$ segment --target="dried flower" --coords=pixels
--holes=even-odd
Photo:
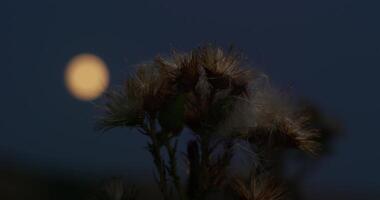
[[[108,91],[105,95],[106,102],[100,107],[104,113],[104,116],[97,120],[97,128],[105,131],[106,130],[117,127],[133,127],[142,125],[144,118],[144,114],[142,108],[141,101],[137,98],[131,95],[127,95],[124,91],[120,90],[116,90],[112,91]]]
[[[286,94],[281,94],[271,87],[269,86],[257,91],[253,95],[252,100],[253,110],[255,114],[256,126],[252,128],[249,132],[252,141],[262,143],[266,141],[273,147],[279,147],[283,146],[288,147],[295,147],[306,152],[316,155],[319,147],[319,144],[315,141],[319,134],[316,130],[308,127],[309,117],[303,113],[299,113],[296,109],[295,104],[292,104]]]
[[[299,113],[294,104],[292,104],[289,98],[285,93],[281,93],[274,89],[265,80],[259,79],[251,88],[250,96],[247,98],[239,98],[235,106],[228,119],[219,127],[219,131],[225,134],[237,134],[243,136],[256,145],[265,145],[270,147],[274,150],[283,147],[295,147],[312,154],[316,155],[320,145],[315,141],[319,133],[314,129],[308,127],[309,119],[305,113]]]
[[[232,184],[232,189],[237,193],[240,200],[282,200],[287,199],[285,190],[282,185],[278,183],[278,182],[275,178],[265,175],[261,175],[256,177],[253,175],[247,184],[243,179],[239,178],[235,178]]]
[[[242,56],[231,49],[226,51],[211,45],[207,45],[196,49],[188,53],[180,53],[174,52],[170,58],[157,57],[153,62],[139,66],[135,74],[126,81],[124,88],[107,92],[103,108],[105,115],[97,122],[101,129],[107,129],[120,126],[134,127],[149,138],[148,149],[152,156],[157,172],[157,181],[164,200],[171,200],[175,196],[171,191],[173,185],[179,199],[206,199],[211,192],[224,190],[230,180],[229,167],[235,152],[233,148],[237,140],[245,139],[253,149],[257,159],[251,170],[252,176],[247,185],[242,179],[236,179],[233,184],[234,189],[242,200],[279,200],[285,198],[285,193],[278,181],[281,177],[274,178],[269,176],[279,164],[277,156],[287,148],[296,148],[314,155],[319,151],[319,145],[317,141],[318,133],[314,127],[310,126],[312,118],[291,101],[288,94],[280,92],[271,86],[266,75],[258,73],[244,67]],[[189,167],[187,191],[182,190],[180,177],[177,171],[177,141],[177,137],[184,127],[190,128],[197,138],[188,143],[187,156]],[[121,186],[117,184],[107,189],[114,195],[114,199],[121,199]],[[167,158],[163,155],[162,148],[166,148]]]

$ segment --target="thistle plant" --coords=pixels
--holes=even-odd
[[[112,90],[105,94],[105,101],[101,106],[103,114],[96,124],[100,129],[105,131],[115,127],[129,127],[148,137],[147,149],[151,155],[156,169],[156,179],[161,193],[164,200],[178,199],[182,200],[209,199],[213,193],[230,193],[231,198],[246,200],[271,200],[286,199],[286,190],[281,184],[281,177],[274,171],[280,162],[278,156],[288,149],[297,149],[313,156],[317,155],[320,148],[318,141],[319,133],[316,127],[310,126],[311,120],[307,113],[303,112],[291,100],[286,93],[280,92],[272,87],[266,75],[254,70],[245,64],[243,56],[231,48],[226,51],[210,44],[195,49],[188,53],[173,52],[168,58],[159,56],[149,63],[140,65],[134,75],[127,79],[121,88]],[[233,157],[242,152],[248,152],[254,159],[247,178],[239,178],[231,167]],[[179,159],[178,140],[184,128],[190,129],[194,137],[187,142],[187,151],[185,160]],[[179,176],[177,163],[181,161],[187,164],[186,177]]]

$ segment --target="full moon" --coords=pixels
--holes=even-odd
[[[65,81],[66,86],[69,92],[76,98],[80,100],[87,101],[93,100],[100,96],[108,86],[109,82],[109,73],[106,65],[104,61],[100,58],[94,55],[90,54],[81,54],[72,58],[68,64],[64,75]]]

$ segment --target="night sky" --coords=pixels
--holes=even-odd
[[[307,1],[298,0],[242,1],[148,1],[144,0],[112,2],[108,1],[13,1],[8,0],[0,2],[0,59],[0,158],[3,163],[14,163],[49,173],[79,175],[87,177],[114,174],[136,175],[143,174],[152,175],[151,156],[144,150],[145,138],[127,129],[119,129],[103,134],[93,131],[96,113],[93,102],[85,102],[74,99],[65,88],[63,75],[67,62],[78,53],[92,53],[104,59],[111,71],[111,85],[121,84],[136,64],[151,59],[158,54],[166,55],[174,48],[184,52],[204,43],[209,42],[224,46],[231,44],[242,50],[252,65],[266,72],[274,83],[282,88],[290,87],[300,95],[312,100],[326,114],[339,120],[343,127],[342,135],[338,137],[332,155],[323,159],[317,169],[311,173],[305,184],[314,188],[338,191],[353,190],[363,193],[376,191],[380,186],[379,120],[380,102],[379,82],[380,66],[380,21],[379,3],[367,1],[331,0]]]

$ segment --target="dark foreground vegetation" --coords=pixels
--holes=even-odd
[[[312,161],[324,153],[323,143],[330,137],[332,129],[328,128],[317,110],[291,95],[289,91],[276,89],[271,83],[268,76],[248,66],[243,55],[229,47],[227,51],[209,44],[195,49],[188,53],[173,52],[169,57],[157,56],[153,61],[138,65],[135,74],[126,80],[121,87],[109,91],[100,105],[103,116],[98,120],[97,128],[104,131],[117,127],[125,127],[134,129],[147,137],[146,147],[152,157],[156,172],[155,177],[162,199],[167,200],[177,199],[182,200],[227,199],[260,200],[299,199],[296,181],[285,177],[283,170],[285,159],[284,155],[290,150],[298,150],[311,158],[306,158],[308,167]],[[186,152],[178,152],[178,139],[185,129],[191,132],[193,137],[186,142]],[[249,166],[232,167],[234,157],[239,154],[245,154]],[[126,199],[139,199],[131,187],[122,198]],[[186,166],[185,172],[178,171],[179,162],[184,162]],[[305,169],[300,169],[295,177],[302,175]]]

